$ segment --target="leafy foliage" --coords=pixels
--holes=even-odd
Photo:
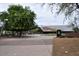
[[[1,22],[2,20],[5,24],[4,30],[5,29],[6,30],[15,31],[19,32],[18,31],[21,33],[23,31],[27,31],[33,29],[31,28],[35,28],[36,25],[34,21],[36,17],[36,14],[32,11],[31,11],[29,7],[22,8],[24,7],[20,5],[10,5],[8,9],[7,10],[7,11],[0,12],[0,16]]]

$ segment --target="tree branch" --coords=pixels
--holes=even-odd
[[[78,2],[77,4],[76,2],[76,7],[79,8]]]
[[[79,8],[75,8],[75,9],[67,13],[69,14],[76,10],[77,9]]]

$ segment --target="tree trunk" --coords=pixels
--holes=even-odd
[[[18,37],[22,37],[22,31],[19,31],[18,35],[20,36]]]

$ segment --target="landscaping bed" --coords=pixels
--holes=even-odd
[[[74,32],[70,33],[67,33],[61,36],[62,37],[74,38],[79,38],[79,31],[78,33]]]

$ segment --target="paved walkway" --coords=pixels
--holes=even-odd
[[[3,56],[51,56],[52,52],[52,39],[56,37],[54,36],[47,36],[43,35],[45,36],[38,36],[40,35],[30,38],[8,38],[4,39],[6,38],[0,40],[0,55]]]

